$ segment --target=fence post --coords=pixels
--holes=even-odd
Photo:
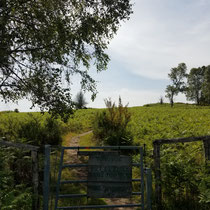
[[[147,205],[147,210],[151,210],[152,208],[152,177],[151,170],[150,168],[146,168],[145,172],[146,174],[146,193],[147,197],[146,195]]]
[[[210,161],[210,138],[206,140],[203,140],[204,147],[205,153],[205,159]]]
[[[34,150],[31,151],[32,165],[32,170],[33,176],[32,174],[33,190],[33,195],[32,206],[32,210],[38,210],[39,208],[39,195],[38,191],[39,181],[39,175],[38,158],[38,152]]]
[[[141,194],[142,192],[141,197],[141,202],[142,208],[140,209],[144,210],[144,169],[143,160],[144,162],[143,157],[144,157],[143,154],[144,154],[143,152],[143,148],[140,148],[140,166],[141,180],[141,187],[140,185],[141,189]]]
[[[49,200],[49,195],[50,189],[49,191],[50,187],[49,189],[50,183],[50,158],[51,146],[49,145],[45,145],[45,151],[44,156],[45,154],[44,161],[44,175],[43,192],[43,210],[48,210]]]
[[[154,146],[153,156],[154,158],[154,164],[155,180],[155,198],[157,206],[157,208],[161,210],[162,206],[162,198],[161,183],[161,179],[160,162],[160,146],[159,142],[153,142]]]

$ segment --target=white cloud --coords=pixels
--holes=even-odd
[[[132,72],[139,75],[154,79],[166,79],[171,68],[177,66],[178,63],[185,62],[189,68],[205,65],[209,65],[210,44],[210,40],[209,36],[210,32],[210,16],[206,13],[207,8],[210,9],[210,5],[205,1],[192,0],[187,2],[181,1],[172,1],[174,2],[164,0],[158,1],[151,1],[146,0],[142,1],[137,1],[134,9],[134,13],[131,17],[131,20],[122,25],[117,35],[111,43],[109,50],[109,52],[113,61],[125,66]]]
[[[145,104],[158,102],[160,96],[164,94],[164,91],[158,82],[154,84],[154,79],[168,79],[167,76],[171,68],[177,66],[180,62],[185,62],[190,70],[191,68],[210,64],[210,17],[209,13],[210,9],[210,0],[135,0],[134,13],[129,21],[124,22],[118,33],[111,42],[108,52],[112,60],[112,68],[115,68],[114,75],[111,68],[106,74],[102,72],[99,76],[93,73],[94,78],[101,81],[97,88],[99,93],[95,101],[88,104],[91,107],[104,107],[104,99],[110,97],[117,102],[120,94],[124,103],[129,102],[129,106],[136,106]],[[134,78],[133,74],[149,78],[145,81],[143,91],[141,85],[138,86],[137,82]],[[74,85],[72,88],[72,94],[75,95],[80,89],[78,77],[73,78]],[[6,104],[0,103],[0,110],[14,110],[17,106],[13,104]],[[29,111],[30,103],[22,101],[18,107],[21,111]],[[180,95],[175,98],[175,101],[185,102],[185,95]],[[121,72],[123,67],[123,74],[129,82],[122,78]],[[88,101],[90,94],[85,93]],[[119,78],[116,71],[119,71]],[[148,81],[147,88],[145,84]],[[139,77],[141,79],[140,84],[143,78]],[[150,90],[145,89],[150,87]]]

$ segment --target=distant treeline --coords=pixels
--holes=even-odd
[[[185,63],[181,63],[177,66],[179,67],[172,68],[170,73],[168,75],[172,83],[172,84],[167,86],[166,89],[166,97],[170,99],[171,106],[173,106],[174,100],[174,96],[178,95],[178,93],[183,93],[185,94],[187,99],[195,102],[196,104],[201,105],[209,105],[210,103],[210,65],[196,68],[192,68],[189,73],[188,75],[187,70],[187,68]]]

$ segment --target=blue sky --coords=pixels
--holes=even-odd
[[[91,102],[89,94],[86,94],[86,98],[89,103],[88,106],[93,107],[104,107],[104,99],[110,97],[117,102],[119,94],[125,104],[129,102],[129,106],[140,106],[147,103],[154,103],[158,101],[161,96],[165,96],[164,92],[166,85],[170,83],[167,76],[171,68],[177,66],[180,62],[185,62],[189,71],[192,67],[196,67],[210,64],[210,0],[135,0],[133,8],[134,12],[131,16],[130,20],[123,23],[117,34],[111,42],[107,51],[111,59],[107,70],[98,74],[93,72],[94,77],[98,82],[98,94],[95,101]],[[22,111],[29,111],[29,102],[23,101],[18,105],[0,103],[0,110],[13,109],[17,107]],[[180,95],[175,98],[175,101],[186,101],[184,95]],[[73,96],[77,93],[79,87],[76,85],[73,89]],[[164,99],[165,103],[168,100]]]

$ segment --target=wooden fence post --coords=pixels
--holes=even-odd
[[[160,146],[159,142],[153,142],[154,148],[153,154],[154,156],[154,165],[155,181],[155,198],[158,210],[161,209],[162,203],[162,198],[161,183],[161,179],[160,162]]]
[[[39,175],[38,158],[38,152],[34,150],[31,151],[32,165],[32,170],[33,176],[32,174],[33,190],[33,197],[32,206],[32,210],[38,210],[39,208],[39,195],[38,191],[39,181]]]
[[[210,161],[210,137],[209,139],[203,140],[205,155],[205,159]]]

